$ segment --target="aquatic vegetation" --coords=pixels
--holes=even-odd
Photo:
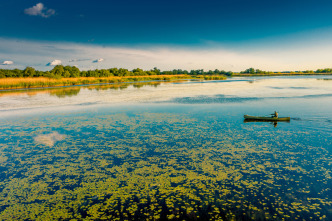
[[[278,220],[301,220],[310,217],[314,220],[330,220],[332,216],[330,209],[332,205],[331,190],[331,160],[330,148],[332,143],[320,133],[309,134],[305,131],[278,131],[268,126],[242,124],[236,126],[218,114],[190,113],[174,113],[132,110],[117,112],[108,109],[103,112],[91,113],[64,114],[29,117],[20,120],[10,119],[1,121],[0,148],[0,219],[7,220],[101,219],[116,220]]]
[[[179,79],[204,78],[199,76],[181,75],[149,75],[147,76],[125,76],[117,77],[119,76],[103,77],[86,77],[66,78],[62,78],[56,79],[58,78],[37,77],[7,78],[0,78],[0,90],[11,89],[32,88],[47,87],[68,86],[79,85],[109,83],[133,82],[140,81],[167,81]],[[226,77],[219,77],[225,79],[225,78]]]

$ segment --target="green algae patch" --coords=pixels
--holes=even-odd
[[[186,113],[180,111],[176,113],[131,111],[124,110],[117,113],[105,111],[101,113],[84,113],[51,115],[25,118],[18,121],[9,119],[1,122],[0,147],[0,220],[208,220],[301,220],[310,217],[314,220],[329,220],[331,216],[331,156],[327,148],[311,141],[325,138],[302,131],[293,131],[271,130],[269,126],[259,126],[237,125],[224,121],[218,114]],[[331,145],[331,141],[326,141],[326,146]]]

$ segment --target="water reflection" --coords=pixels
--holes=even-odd
[[[274,77],[260,77],[250,78],[246,77],[238,78],[231,78],[225,81],[194,81],[186,80],[166,82],[162,81],[158,82],[140,82],[113,84],[108,84],[90,85],[71,87],[39,89],[0,92],[0,111],[13,110],[18,110],[45,107],[56,107],[72,105],[81,105],[86,103],[105,104],[172,103],[191,105],[194,104],[225,104],[225,105],[250,103],[255,102],[265,103],[274,98],[279,99],[272,104],[272,107],[287,102],[286,99],[302,98],[304,99],[311,98],[320,99],[325,97],[329,100],[332,96],[332,92],[331,81],[317,80],[315,78],[328,78],[328,76],[310,77],[297,76],[280,78]]]
[[[30,89],[16,90],[0,91],[0,97],[10,97],[23,96],[34,97],[34,96],[46,94],[46,95],[55,96],[59,98],[62,98],[74,96],[78,95],[81,89],[81,87],[74,86],[74,87],[51,88],[39,89],[41,88],[35,89]]]
[[[107,90],[122,90],[126,89],[131,86],[138,89],[147,86],[155,87],[155,88],[161,85],[161,82],[139,82],[135,83],[127,83],[111,84],[97,85],[83,86],[83,88],[85,88],[89,90],[94,90],[98,91]],[[165,83],[169,83],[167,82],[162,82]]]
[[[82,88],[77,87],[75,88],[58,89],[50,91],[49,90],[49,94],[52,96],[55,96],[59,98],[69,97],[73,96],[77,96],[81,89]]]
[[[248,119],[244,119],[243,122],[246,123],[255,123],[259,122],[267,124],[270,124],[274,126],[275,127],[279,126],[278,125],[278,123],[290,123],[290,121],[281,121],[277,122],[279,121],[264,120],[260,120]]]
[[[131,86],[138,89],[147,86],[155,87],[155,88],[162,84],[160,83],[162,82],[139,82],[135,83],[130,83],[108,84],[103,84],[83,86],[62,87],[60,88],[48,88],[28,89],[16,90],[0,91],[0,97],[15,96],[22,96],[27,95],[30,97],[42,94],[47,94],[51,96],[55,96],[59,98],[62,98],[76,96],[80,93],[81,89],[85,89],[98,91],[111,90],[122,90],[126,89]]]
[[[62,134],[57,133],[59,132],[52,132],[52,133],[40,135],[38,135],[35,137],[34,138],[35,143],[38,144],[42,144],[46,146],[53,147],[56,142],[64,140],[66,137],[66,135]]]

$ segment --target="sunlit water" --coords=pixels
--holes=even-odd
[[[226,81],[189,81],[127,84],[61,88],[54,88],[45,90],[9,91],[0,93],[0,219],[44,219],[48,217],[55,219],[168,220],[230,220],[234,219],[243,220],[271,219],[276,220],[332,220],[331,166],[332,136],[332,76],[296,77],[282,77],[232,78]],[[291,121],[274,124],[269,122],[243,122],[243,114],[264,116],[276,110],[283,116],[291,116]]]

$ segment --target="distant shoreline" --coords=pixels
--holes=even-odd
[[[332,73],[299,73],[295,72],[293,73],[280,73],[258,74],[235,73],[231,76],[219,75],[160,75],[140,76],[104,77],[88,77],[66,78],[62,78],[58,79],[43,77],[32,77],[10,78],[0,78],[0,91],[12,90],[29,89],[36,89],[49,88],[60,87],[77,86],[99,84],[126,83],[130,83],[146,81],[164,81],[193,79],[204,80],[225,80],[229,77],[255,77],[284,76],[297,76],[332,75]]]
[[[262,74],[258,74],[240,73],[233,73],[232,77],[242,77],[240,76],[246,77],[263,76],[295,76],[299,76],[304,75],[302,76],[319,75],[332,75],[332,73],[310,73],[296,72],[293,72],[289,73],[274,73]]]

